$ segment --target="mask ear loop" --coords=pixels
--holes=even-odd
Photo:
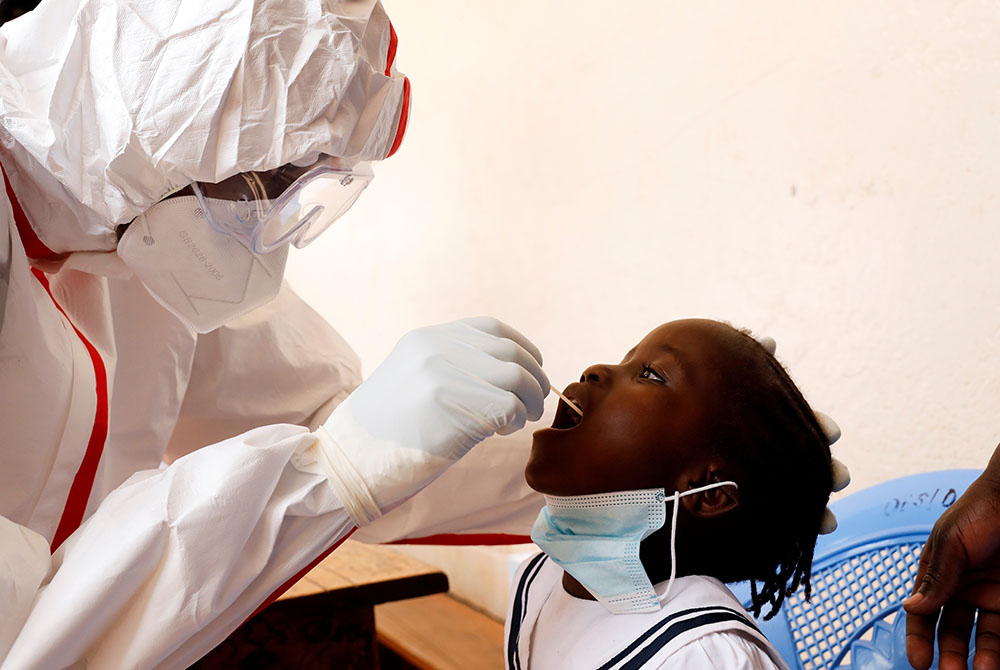
[[[664,592],[658,599],[661,605],[665,603],[672,589],[676,576],[676,529],[678,516],[679,502],[680,498],[686,496],[721,487],[730,485],[734,487],[738,490],[738,485],[733,481],[724,481],[688,490],[684,492],[675,491],[673,495],[666,497],[665,500],[670,500],[674,502],[672,511],[670,537],[670,547],[671,561],[670,576],[667,588]]]

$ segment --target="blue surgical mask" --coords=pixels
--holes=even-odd
[[[540,511],[531,533],[532,540],[558,565],[571,575],[613,614],[658,611],[669,594],[676,576],[676,524],[679,498],[726,485],[737,486],[734,481],[725,481],[668,495],[663,488],[574,496],[546,496],[546,506]],[[657,595],[640,561],[639,550],[641,541],[665,525],[667,501],[674,501],[670,536],[671,554],[671,573],[667,588],[662,596]]]

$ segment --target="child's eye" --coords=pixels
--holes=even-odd
[[[639,378],[648,379],[659,382],[665,382],[664,378],[648,365],[643,365],[642,369],[639,375]]]

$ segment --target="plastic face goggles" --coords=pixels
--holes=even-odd
[[[304,167],[289,165],[267,172],[249,172],[236,175],[217,184],[193,183],[191,187],[207,220],[216,230],[239,237],[257,254],[267,253],[288,242],[300,248],[309,244],[350,208],[374,177],[370,163],[360,163],[350,168],[344,167],[340,159],[323,155],[316,162]]]

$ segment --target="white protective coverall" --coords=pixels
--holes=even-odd
[[[394,68],[396,37],[378,1],[260,0],[46,0],[38,9],[0,28],[0,158],[6,186],[0,195],[0,668],[183,668],[201,657],[268,600],[355,530],[357,513],[348,513],[317,454],[318,428],[360,381],[359,362],[342,338],[286,287],[271,304],[206,335],[195,335],[151,297],[116,256],[116,230],[167,194],[193,181],[215,182],[247,170],[268,170],[319,151],[371,161],[391,155],[403,137],[409,105],[409,84]],[[399,505],[434,476],[408,486],[402,479],[373,494],[383,509],[398,506],[354,536],[373,542],[434,535],[445,541],[521,540],[542,502],[525,489],[520,470],[524,451],[499,447],[475,451],[421,494]],[[484,479],[455,472],[465,465],[501,475]]]

